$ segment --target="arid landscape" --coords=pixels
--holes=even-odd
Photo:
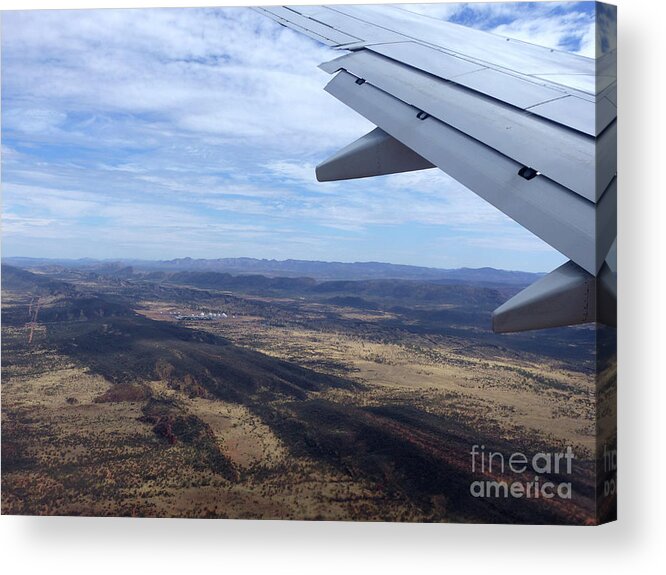
[[[2,512],[10,514],[101,515],[402,521],[596,523],[594,467],[596,425],[595,331],[589,326],[499,336],[489,331],[491,310],[538,276],[493,270],[459,270],[439,275],[411,270],[317,267],[290,269],[217,269],[213,266],[128,265],[91,262],[20,261],[2,266]],[[470,496],[470,451],[475,444],[504,453],[556,452],[570,446],[575,454],[572,500],[513,498],[481,499]],[[615,377],[613,358],[605,369],[606,390]],[[493,480],[511,479],[495,472]]]

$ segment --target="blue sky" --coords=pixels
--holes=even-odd
[[[171,259],[177,257],[246,257],[390,262],[451,268],[463,266],[548,271],[564,261],[562,256],[437,169],[358,181],[320,184],[314,180],[314,165],[374,127],[321,89],[330,78],[316,65],[339,54],[248,9],[88,10],[3,13],[2,20],[2,122],[3,256]],[[554,3],[409,5],[407,9],[540,44],[590,55],[595,54],[592,3]]]

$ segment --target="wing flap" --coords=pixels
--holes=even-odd
[[[616,108],[607,98],[601,98],[595,102],[586,100],[572,96],[565,97],[537,104],[529,108],[529,111],[589,135],[597,136],[607,128],[616,119]]]
[[[607,185],[610,178],[605,181],[597,180],[604,186],[597,191],[594,169],[595,141],[575,131],[570,130],[461,87],[382,56],[362,50],[334,60],[321,66],[325,71],[332,72],[343,69],[401,100],[422,110],[524,165],[531,167],[558,183],[572,190],[588,200],[595,202]]]
[[[616,119],[615,83],[609,78],[603,77],[600,82],[604,89],[596,97],[581,90],[575,90],[563,85],[557,85],[556,78],[564,81],[565,77],[549,76],[526,76],[486,66],[417,42],[400,42],[365,46],[368,50],[385,56],[425,72],[468,88],[591,136],[597,136]],[[591,91],[595,90],[594,76],[570,76],[572,85],[576,86],[580,78],[593,78],[584,85]]]
[[[567,256],[590,273],[598,271],[595,250],[595,204],[543,176],[527,180],[519,175],[521,164],[435,118],[423,116],[420,111],[366,82],[358,84],[356,77],[343,70],[326,87],[327,91],[427,160],[441,169]]]
[[[455,78],[456,83],[486,94],[497,99],[523,109],[527,109],[546,102],[566,97],[568,94],[563,90],[535,82],[530,79],[509,74],[503,71],[491,68],[483,68],[483,69]]]
[[[444,79],[450,79],[468,73],[484,69],[484,66],[434,48],[412,41],[381,44],[374,44],[368,45],[368,49],[372,51]]]
[[[596,140],[596,158],[595,167],[598,195],[602,196],[613,182],[617,172],[617,123],[613,122]]]

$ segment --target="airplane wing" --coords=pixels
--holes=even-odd
[[[394,6],[306,6],[256,8],[279,23],[346,53],[319,67],[334,76],[325,90],[378,126],[316,167],[318,181],[342,180],[431,168],[436,166],[571,259],[497,309],[493,315],[493,330],[507,332],[599,321],[615,324],[615,295],[616,183],[616,59],[614,50],[597,59],[562,52],[420,15]]]

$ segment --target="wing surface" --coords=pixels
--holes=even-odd
[[[564,281],[561,270],[546,286],[559,294],[573,284],[577,293],[599,274],[616,236],[616,52],[592,59],[527,43],[416,14],[394,6],[300,6],[259,8],[260,13],[345,53],[320,67],[334,76],[325,89],[378,127],[317,167],[317,178],[322,181],[363,177],[421,169],[437,166],[572,260],[567,278],[580,273],[580,281]],[[573,316],[589,321],[593,313],[564,314],[562,321],[570,324]],[[505,306],[499,325],[511,325],[510,306]],[[550,314],[548,325],[557,324],[556,314]],[[547,293],[543,288],[529,294]]]

